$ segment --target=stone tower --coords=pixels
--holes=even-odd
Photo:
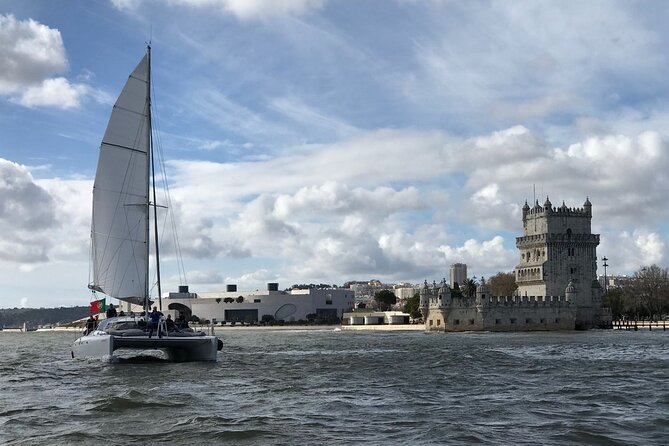
[[[526,202],[523,208],[523,219],[524,235],[516,238],[516,245],[520,254],[520,263],[514,268],[519,296],[562,296],[569,285],[571,298],[576,307],[576,326],[586,328],[595,324],[601,301],[601,288],[593,286],[596,281],[596,248],[599,243],[599,234],[591,234],[592,205],[587,198],[582,208],[568,208],[563,202],[562,206],[555,208],[547,197],[542,207],[537,200],[532,208]]]

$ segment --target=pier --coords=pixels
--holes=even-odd
[[[650,331],[654,330],[659,330],[666,331],[669,321],[664,320],[660,321],[639,321],[619,320],[613,322],[612,328],[619,330],[636,331],[644,329],[648,329]]]

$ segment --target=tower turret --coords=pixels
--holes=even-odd
[[[586,197],[586,200],[583,206],[584,208],[584,212],[585,212],[587,216],[592,216],[592,205],[590,201],[589,202],[589,197]]]
[[[480,282],[476,288],[476,301],[479,305],[483,301],[490,296],[490,292],[487,284],[483,276],[480,281]]]
[[[565,297],[567,301],[575,302],[574,301],[577,296],[578,292],[576,287],[574,284],[573,279],[570,279],[570,280],[565,290]]]
[[[429,303],[429,289],[427,281],[425,279],[424,286],[420,289],[419,296],[419,309],[424,320],[426,319],[428,313]]]

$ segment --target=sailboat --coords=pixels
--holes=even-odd
[[[167,359],[178,362],[197,361],[215,361],[223,343],[214,335],[189,330],[167,329],[166,321],[161,317],[157,329],[152,333],[146,329],[150,322],[147,318],[151,306],[149,272],[150,244],[150,213],[153,209],[157,282],[158,295],[160,299],[160,270],[156,214],[155,171],[151,119],[151,49],[150,44],[144,56],[129,77],[114,106],[101,144],[93,191],[93,206],[91,232],[91,257],[92,275],[89,287],[92,291],[144,308],[143,315],[127,315],[103,319],[96,327],[74,341],[72,352],[72,358],[92,358],[111,357],[118,349],[147,350],[161,350]]]

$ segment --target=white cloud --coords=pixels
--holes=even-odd
[[[580,206],[587,195],[593,203],[594,228],[601,228],[603,242],[599,250],[626,271],[636,270],[640,265],[664,261],[666,247],[658,231],[631,230],[641,217],[649,226],[668,217],[663,195],[663,174],[669,165],[667,143],[660,134],[649,132],[633,137],[608,135],[588,138],[563,148],[553,148],[525,127],[512,128],[466,139],[452,138],[442,133],[410,130],[385,130],[362,133],[336,143],[300,146],[267,159],[236,163],[174,161],[170,164],[171,188],[182,250],[189,259],[215,262],[243,257],[249,271],[228,272],[225,282],[247,287],[263,286],[266,281],[301,282],[337,282],[371,276],[387,280],[417,280],[445,277],[449,263],[467,262],[473,275],[488,275],[513,269],[518,260],[513,240],[505,234],[521,235],[520,207],[536,182],[558,206],[563,198],[569,206]],[[4,260],[25,265],[85,258],[88,242],[90,206],[90,180],[33,180],[27,168],[4,160],[3,167],[3,204],[20,203],[20,212],[2,213],[0,224],[19,242],[0,246]],[[218,287],[223,283],[220,274],[207,267],[194,271],[189,280],[205,288]],[[12,219],[36,226],[29,238],[12,227]],[[25,206],[36,201],[22,196],[31,190],[42,202],[42,206]],[[168,240],[162,252],[169,258],[175,249]],[[469,228],[464,235],[457,227]],[[605,199],[616,195],[615,203]]]
[[[48,27],[30,19],[24,21],[18,20],[12,15],[0,15],[0,59],[2,63],[0,67],[0,93],[10,93],[32,85],[37,84],[52,74],[62,72],[67,69],[68,64],[62,39],[59,31]]]
[[[601,246],[597,249],[601,257],[606,256],[608,260],[608,273],[613,274],[629,274],[639,270],[643,266],[655,264],[662,265],[667,257],[667,247],[661,235],[642,227],[630,231],[624,230],[619,232],[611,229],[601,235]],[[603,274],[603,270],[600,264],[599,274]]]
[[[336,118],[329,116],[322,112],[304,103],[301,99],[292,97],[274,98],[270,103],[271,108],[289,118],[298,124],[312,131],[316,130],[321,135],[326,134],[336,136],[340,138],[344,137],[348,137],[358,132],[357,128]]]
[[[41,85],[29,87],[25,90],[17,102],[27,107],[53,107],[66,109],[79,107],[82,98],[86,96],[90,88],[83,84],[71,84],[66,78],[58,77],[60,78],[45,79]]]
[[[292,15],[297,16],[305,14],[311,11],[321,9],[326,0],[283,0],[279,1],[269,0],[167,0],[168,5],[183,6],[208,10],[218,10],[230,13],[243,20],[261,18]],[[121,10],[135,10],[142,4],[148,0],[112,0],[113,5]]]
[[[444,246],[440,246],[439,249],[450,261],[447,263],[453,263],[457,261],[465,263],[469,265],[470,273],[477,271],[507,271],[512,270],[517,262],[517,251],[514,249],[506,249],[504,246],[504,239],[500,236],[496,236],[489,240],[480,242],[480,241],[473,239],[466,240],[462,246],[458,247]]]
[[[9,96],[11,101],[27,107],[53,107],[67,109],[80,107],[83,98],[90,97],[99,102],[109,102],[109,95],[101,91],[97,91],[84,83],[73,83],[62,77],[49,77],[54,74],[66,71],[68,66],[65,50],[60,32],[30,19],[24,21],[18,20],[12,15],[0,15],[0,77],[0,94]]]

